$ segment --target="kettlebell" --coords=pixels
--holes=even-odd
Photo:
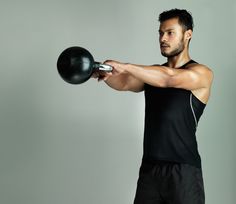
[[[59,56],[57,62],[57,67],[59,74],[62,78],[65,81],[71,84],[80,84],[85,82],[86,81],[92,76],[93,72],[99,70],[107,72],[111,72],[113,68],[109,65],[104,64],[94,61],[94,59],[92,55],[89,51],[82,47],[73,46],[75,47],[70,47],[64,50]]]

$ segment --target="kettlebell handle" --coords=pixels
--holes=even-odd
[[[94,69],[97,70],[101,71],[110,72],[113,70],[112,66],[105,64],[100,63],[98,62],[94,62]]]

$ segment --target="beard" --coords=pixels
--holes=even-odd
[[[174,49],[169,52],[161,51],[161,54],[165,57],[170,57],[168,58],[173,57],[174,57],[180,54],[184,49],[184,44],[183,39],[182,41],[178,43],[178,44]]]

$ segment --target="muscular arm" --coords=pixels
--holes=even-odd
[[[108,86],[109,86],[114,89],[121,91],[129,91],[138,92],[143,91],[144,85],[144,83],[140,80],[130,74],[126,73],[127,74],[123,73],[119,74],[116,74],[111,76],[104,80]]]
[[[114,67],[114,76],[107,78],[106,82],[109,86],[118,90],[142,91],[145,83],[157,87],[167,88],[169,87],[186,89],[191,91],[198,95],[203,102],[207,102],[210,93],[210,89],[213,78],[213,74],[211,70],[204,65],[196,64],[192,64],[188,65],[187,69],[183,69],[173,68],[162,66],[148,66],[129,64],[124,64],[119,62],[113,61],[107,61],[107,65],[108,64]]]
[[[140,92],[144,90],[144,82],[131,74],[127,72],[120,72],[117,68],[118,65],[124,67],[128,64],[121,63],[116,61],[106,61],[105,64],[108,64],[112,66],[114,68],[113,69],[112,73],[103,71],[95,72],[93,75],[94,78],[98,78],[100,80],[104,80],[107,85],[116,90],[121,91],[125,91]]]
[[[167,88],[167,87],[180,88],[193,91],[193,90],[210,87],[212,81],[213,75],[210,69],[203,65],[195,64],[189,65],[188,69],[183,69],[173,68],[162,66],[144,66],[129,64],[128,63],[123,71],[130,74],[145,83],[149,84],[153,86]]]

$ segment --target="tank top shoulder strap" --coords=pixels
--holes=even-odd
[[[191,59],[192,60],[190,60],[179,68],[183,68],[183,69],[188,65],[193,63],[197,63],[197,62]],[[167,62],[163,64],[161,65],[163,66],[167,66],[168,65]]]
[[[186,66],[193,63],[197,63],[197,62],[191,59],[192,60],[190,60],[179,68],[184,68],[182,69],[186,68]]]

